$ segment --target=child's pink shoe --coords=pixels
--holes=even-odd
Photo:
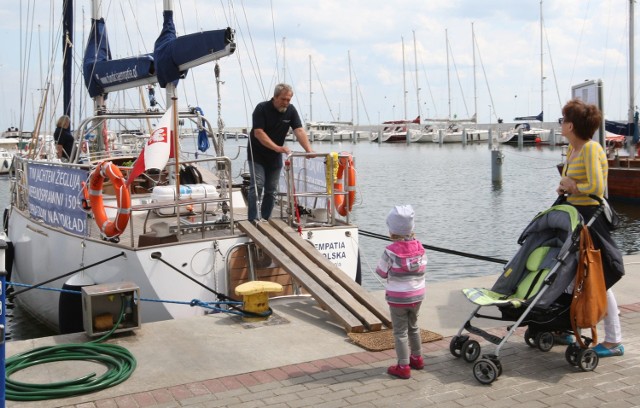
[[[387,373],[393,376],[403,379],[408,379],[411,377],[410,366],[408,365],[393,365],[395,366],[390,366],[387,371]]]
[[[417,370],[420,370],[424,368],[424,363],[423,356],[421,355],[416,356],[412,355],[410,357],[410,367]]]

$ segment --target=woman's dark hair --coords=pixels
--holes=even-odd
[[[598,107],[594,105],[586,103],[578,99],[572,99],[562,108],[563,121],[572,123],[574,128],[574,132],[578,138],[585,140],[590,140],[602,124],[602,114]]]

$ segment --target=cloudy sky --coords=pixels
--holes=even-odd
[[[476,112],[480,123],[495,122],[499,117],[510,123],[516,116],[537,115],[544,108],[546,122],[558,119],[562,105],[571,97],[571,86],[587,80],[603,80],[605,113],[608,119],[626,119],[629,102],[628,85],[628,0],[543,0],[543,39],[541,48],[540,0],[395,0],[310,1],[306,0],[173,0],[178,35],[230,26],[236,30],[237,52],[219,62],[222,73],[221,99],[222,117],[227,127],[247,126],[255,104],[270,97],[275,83],[285,81],[294,85],[294,103],[305,121],[351,121],[368,126],[386,120],[421,117],[470,117]],[[55,62],[52,99],[57,99],[61,51],[50,52],[58,40],[61,0],[45,1],[23,0],[0,4],[2,48],[0,55],[0,129],[24,123],[24,129],[31,129],[50,59]],[[103,7],[114,58],[150,52],[161,27],[162,0],[103,0]],[[179,105],[199,105],[210,118],[217,118],[217,97],[212,62],[192,69],[179,86]],[[91,9],[89,0],[76,1],[75,66],[78,70]],[[110,101],[131,107],[138,105],[138,95]],[[156,87],[156,93],[164,106],[163,91]],[[54,117],[62,112],[60,101],[55,109]],[[22,107],[20,77],[29,81],[22,88]],[[83,105],[77,104],[73,110],[78,113]],[[472,41],[472,24],[475,35],[475,48]]]

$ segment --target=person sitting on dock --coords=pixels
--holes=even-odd
[[[392,208],[387,217],[386,221],[392,243],[386,247],[384,252],[376,267],[376,273],[383,278],[387,279],[386,286],[386,299],[389,304],[397,359],[397,365],[390,366],[386,372],[390,375],[404,379],[409,379],[411,375],[410,369],[424,369],[421,334],[417,323],[420,309],[425,293],[425,276],[427,257],[422,243],[414,237],[414,211],[411,205],[400,205]]]
[[[283,164],[282,153],[289,155],[291,149],[283,144],[288,133],[291,128],[299,143],[307,153],[313,152],[307,135],[297,110],[291,103],[293,92],[291,85],[282,83],[275,86],[273,98],[258,104],[255,109],[252,116],[252,126],[247,150],[250,174],[250,182],[248,192],[248,221],[256,221],[261,218],[266,220],[270,218],[275,202],[279,178]],[[258,200],[262,195],[264,189],[264,194],[258,215]]]

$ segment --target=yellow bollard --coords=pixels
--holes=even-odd
[[[269,309],[269,297],[268,293],[273,293],[282,292],[283,288],[279,283],[267,281],[249,281],[237,286],[235,290],[236,295],[243,295],[244,309],[249,312],[261,314],[266,313]],[[246,316],[242,317],[244,321],[259,321],[266,320],[268,316],[263,317]]]

